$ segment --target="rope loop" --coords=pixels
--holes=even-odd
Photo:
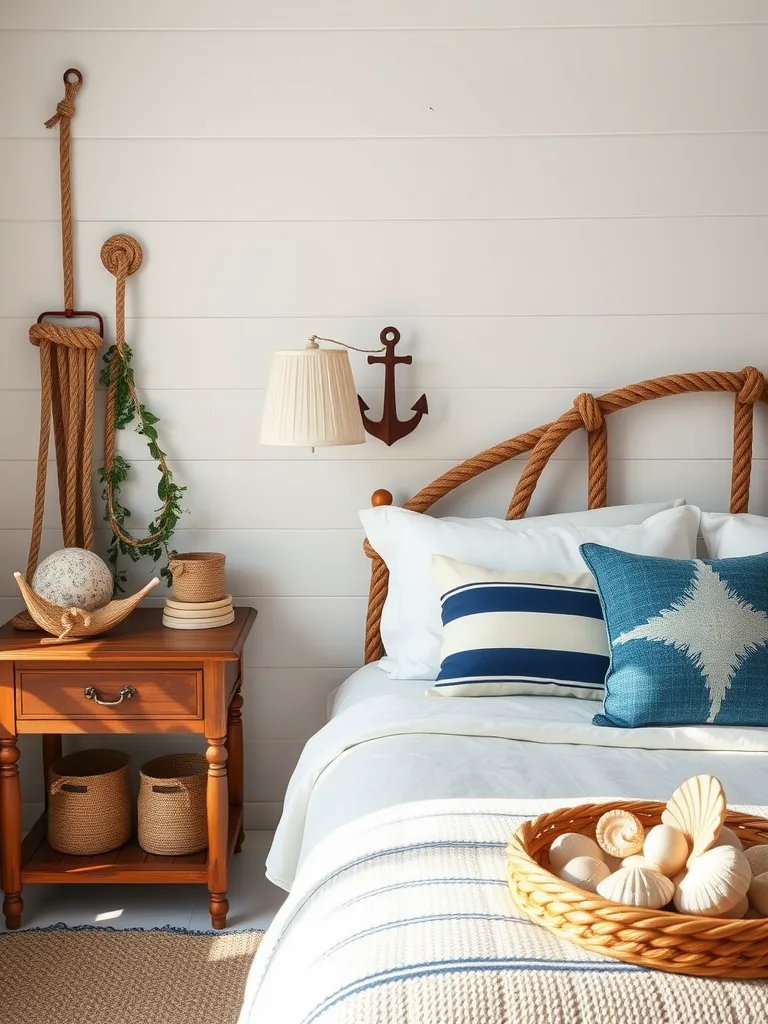
[[[29,338],[32,345],[39,347],[42,341],[65,346],[69,348],[98,351],[102,344],[102,339],[100,334],[91,327],[73,327],[47,322],[33,324],[29,330]]]
[[[591,393],[582,393],[575,398],[574,403],[574,407],[581,419],[587,432],[591,433],[600,429],[605,425],[605,421],[602,411],[596,398]]]
[[[744,382],[736,397],[738,403],[744,405],[753,405],[760,400],[764,393],[766,388],[766,383],[765,376],[756,368],[752,366],[748,366],[743,369]]]
[[[100,254],[102,262],[107,271],[117,278],[130,276],[140,269],[143,259],[143,253],[140,243],[131,236],[123,234],[112,235],[103,245]]]
[[[57,105],[56,112],[52,117],[45,121],[45,127],[50,129],[56,126],[60,121],[65,120],[70,121],[75,115],[76,111],[75,102],[75,98],[82,82],[82,78],[71,81],[65,78],[65,96]]]

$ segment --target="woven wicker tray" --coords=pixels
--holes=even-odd
[[[520,826],[507,847],[508,878],[513,901],[529,917],[558,936],[591,951],[632,964],[675,973],[726,978],[768,978],[768,918],[735,920],[703,917],[624,906],[585,892],[556,877],[549,869],[548,850],[554,838],[565,832],[580,832],[594,839],[596,822],[605,811],[620,807],[631,811],[648,827],[659,824],[665,803],[645,801],[619,801],[584,805],[552,811]],[[745,847],[768,842],[768,821],[729,811],[725,822],[737,832]]]

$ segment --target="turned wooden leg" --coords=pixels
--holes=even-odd
[[[222,929],[226,927],[226,920],[229,907],[227,897],[227,844],[229,808],[225,737],[207,737],[208,747],[206,753],[208,764],[207,797],[207,823],[209,850],[208,863],[209,910],[213,929]]]
[[[42,734],[42,741],[43,776],[45,792],[45,807],[48,808],[49,798],[49,780],[50,768],[53,763],[62,757],[62,737],[58,734]]]
[[[0,738],[0,877],[4,894],[3,910],[7,929],[16,929],[20,928],[23,906],[21,894],[21,797],[18,766],[19,752],[15,737]]]
[[[242,809],[243,805],[243,788],[244,782],[242,712],[243,699],[239,691],[232,698],[229,709],[228,718],[228,730],[227,734],[229,803],[230,807]],[[242,822],[234,849],[234,853],[240,853],[245,836]]]

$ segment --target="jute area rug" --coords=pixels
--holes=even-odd
[[[59,927],[0,934],[0,1020],[15,1024],[236,1024],[248,973],[263,932],[195,933],[169,929],[146,931]]]

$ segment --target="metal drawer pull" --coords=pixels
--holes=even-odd
[[[113,707],[121,704],[123,700],[133,698],[136,694],[136,689],[132,686],[125,686],[120,690],[119,699],[114,701],[106,701],[99,699],[97,691],[94,687],[88,686],[83,691],[84,697],[89,700],[94,700],[98,705],[102,706]]]

